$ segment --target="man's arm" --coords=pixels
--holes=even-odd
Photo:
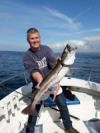
[[[43,79],[42,75],[39,70],[37,63],[32,59],[34,58],[30,58],[32,57],[28,55],[30,54],[26,54],[23,59],[23,63],[26,70],[29,74],[33,80],[34,81],[38,84],[37,86],[39,86],[39,84],[40,84]],[[37,88],[38,87],[36,87],[36,88]]]
[[[41,88],[39,86],[43,79],[42,75],[38,72],[34,72],[32,73],[32,77],[37,83],[36,88],[39,89]]]

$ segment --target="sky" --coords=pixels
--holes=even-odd
[[[78,50],[84,52],[99,52],[100,54],[100,0],[4,0],[0,0],[0,51],[25,51],[29,48],[29,44],[27,43],[26,36],[26,32],[29,28],[34,27],[36,27],[40,32],[42,44],[47,45],[49,45],[53,50],[57,51],[61,51],[67,43],[72,44],[70,45],[78,47]]]

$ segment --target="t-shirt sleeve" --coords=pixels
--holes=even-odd
[[[48,51],[47,56],[48,65],[52,68],[56,65],[57,61],[57,57],[51,48],[48,47],[48,49],[47,53]]]
[[[23,59],[23,63],[26,70],[30,75],[34,72],[39,71],[39,69],[37,63],[33,60],[32,56],[31,58],[28,54],[26,54]]]

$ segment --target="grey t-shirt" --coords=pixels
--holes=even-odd
[[[49,47],[44,45],[40,45],[40,49],[38,51],[34,52],[30,49],[27,51],[26,52],[24,56],[23,61],[25,69],[29,72],[30,76],[31,76],[32,73],[36,71],[39,71],[42,75],[44,77],[47,75],[50,70],[54,65],[54,64],[56,61],[56,57],[53,51]]]

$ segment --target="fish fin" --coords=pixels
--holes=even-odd
[[[58,84],[54,93],[53,101],[55,101],[55,99],[57,95],[57,94],[61,87],[60,84]]]
[[[48,93],[49,89],[50,88],[46,88],[45,91],[45,93]]]
[[[28,115],[26,114],[31,115],[37,116],[37,114],[38,114],[36,109],[34,108],[33,110],[32,105],[31,103],[30,105],[29,105],[21,111],[23,112],[21,113]]]

